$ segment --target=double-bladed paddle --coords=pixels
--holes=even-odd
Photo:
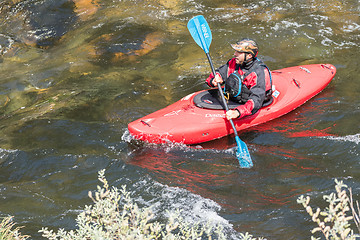
[[[209,53],[209,48],[212,40],[212,36],[211,31],[207,22],[202,15],[199,15],[194,17],[188,22],[187,26],[190,33],[194,40],[205,52],[209,62],[213,75],[216,76],[215,70]],[[237,145],[237,149],[236,156],[238,158],[240,166],[244,168],[252,168],[253,164],[250,154],[246,145],[239,137],[236,128],[231,118],[229,121],[233,129]],[[226,111],[229,110],[228,106],[219,83],[217,83],[217,87],[219,91],[220,95]]]

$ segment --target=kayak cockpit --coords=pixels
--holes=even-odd
[[[203,91],[195,95],[193,99],[195,105],[200,108],[211,109],[218,110],[225,109],[225,108],[220,98],[218,89],[208,89],[210,90]],[[240,103],[235,102],[230,99],[227,102],[229,109],[233,109],[241,105]],[[273,97],[271,97],[268,101],[264,102],[262,107],[265,107],[270,105],[273,101]]]

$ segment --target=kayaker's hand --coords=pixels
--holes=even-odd
[[[220,74],[216,74],[215,78],[212,80],[212,83],[214,87],[217,87],[217,83],[218,83],[222,84],[223,83],[223,79],[221,78]]]
[[[240,112],[237,110],[230,110],[226,112],[226,117],[228,120],[233,119],[240,117]]]

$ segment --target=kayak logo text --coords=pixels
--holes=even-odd
[[[177,111],[173,111],[164,115],[165,116],[169,116],[178,115],[180,111],[181,113],[181,110],[180,110],[175,110]]]
[[[206,38],[210,37],[206,27],[206,24],[205,23],[201,25],[205,38]]]
[[[225,118],[225,114],[205,114],[205,117],[208,118]]]

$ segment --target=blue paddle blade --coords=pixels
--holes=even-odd
[[[239,161],[240,167],[245,168],[249,168],[253,167],[253,163],[249,152],[246,144],[237,136],[235,137],[237,145],[237,149],[236,156]]]
[[[212,40],[212,36],[211,31],[208,24],[205,19],[202,15],[199,15],[194,17],[190,20],[189,21],[187,25],[189,31],[194,40],[205,52],[205,53],[209,53],[209,48]]]

